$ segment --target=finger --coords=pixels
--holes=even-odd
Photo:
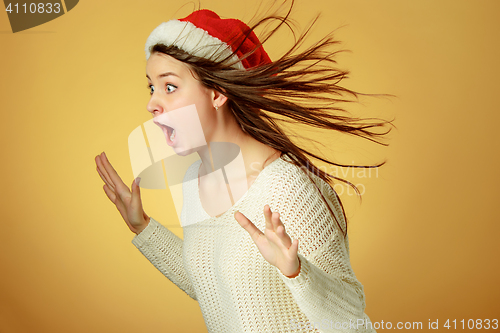
[[[273,226],[271,221],[272,217],[272,213],[269,205],[266,204],[264,207],[265,225],[266,229],[268,229],[273,230]]]
[[[263,234],[247,217],[237,210],[234,215],[235,218],[242,227],[249,233],[251,237],[254,242],[261,236],[263,236]]]
[[[108,198],[114,203],[115,203],[116,197],[115,193],[111,190],[107,184],[106,183],[103,187],[104,190]]]
[[[128,205],[131,198],[131,194],[130,190],[126,184],[124,183],[110,163],[106,156],[104,152],[100,155],[101,157],[101,161],[104,168],[109,176],[111,180],[111,184],[113,184],[115,192],[121,201]]]
[[[97,155],[95,159],[99,174],[101,175],[101,177],[106,184],[108,184],[108,186],[114,190],[115,187],[110,177],[107,172],[105,167],[103,163],[103,159],[101,155]]]
[[[101,160],[102,164],[112,183],[116,189],[120,189],[123,190],[123,188],[128,188],[124,183],[107,158],[104,152],[101,155]]]
[[[272,219],[273,227],[283,244],[287,249],[292,245],[292,241],[289,235],[286,233],[284,224],[281,221],[279,213],[275,212],[277,213],[273,213]]]
[[[298,239],[294,239],[290,247],[288,249],[288,255],[292,258],[296,257],[298,252]]]
[[[104,182],[108,187],[114,191],[114,187],[110,184],[109,180],[105,177],[99,168],[98,166],[97,168],[96,168],[99,175]]]
[[[132,188],[132,193],[131,204],[135,209],[142,210],[142,205],[140,195],[140,185],[139,187],[140,179],[142,178],[138,177],[133,181],[131,188]]]
[[[128,219],[126,210],[123,204],[120,200],[116,200],[116,196],[114,192],[105,184],[103,187],[104,190],[109,199],[114,203],[117,209],[126,223],[129,228],[134,232],[135,232],[135,228],[131,225]]]

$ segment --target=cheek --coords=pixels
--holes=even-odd
[[[213,107],[210,99],[210,95],[204,88],[199,86],[195,84],[187,84],[181,88],[170,95],[169,99],[171,99],[172,103],[172,109],[189,106],[194,104],[200,110],[207,110],[211,106]]]
[[[213,126],[213,124],[210,120],[210,115],[199,109],[194,103],[185,107],[172,111],[172,119],[181,142],[185,142],[186,144],[198,147],[206,146],[207,142],[207,135],[210,133],[209,128]]]
[[[215,109],[212,104],[211,100],[211,96],[205,89],[195,86],[185,86],[184,89],[173,93],[171,97],[169,116],[175,125],[178,127],[179,131],[188,132],[191,136],[199,132],[207,134],[213,126],[216,120]]]
[[[212,126],[216,119],[215,114],[215,110],[213,106],[211,101],[210,96],[206,91],[201,90],[197,92],[197,98],[193,101],[196,107],[197,112],[200,122],[203,127],[205,131]]]
[[[210,107],[206,105],[201,105],[198,107],[197,105],[197,112],[199,119],[200,122],[204,132],[208,134],[208,133],[212,127],[213,128],[215,124],[216,120],[215,114],[214,113]]]
[[[172,111],[194,104],[193,100],[181,92],[174,92],[173,94],[169,95],[166,97],[168,106],[168,108]]]

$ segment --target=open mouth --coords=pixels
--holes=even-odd
[[[171,146],[175,143],[176,135],[177,134],[175,128],[171,127],[167,125],[163,122],[160,122],[157,118],[156,120],[155,118],[154,123],[161,128],[166,138],[167,143]]]
[[[175,129],[166,125],[163,125],[167,132],[166,135],[167,140],[169,144],[173,144],[175,140],[176,134],[176,133]]]

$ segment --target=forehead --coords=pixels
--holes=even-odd
[[[160,53],[153,53],[147,61],[146,68],[146,75],[148,75],[151,80],[157,79],[155,78],[162,73],[171,72],[183,78],[187,75],[191,75],[188,66],[184,63],[168,55]]]

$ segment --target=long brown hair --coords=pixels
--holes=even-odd
[[[228,107],[246,134],[288,156],[294,164],[303,169],[312,182],[317,187],[308,172],[319,177],[330,186],[334,179],[349,184],[360,197],[359,189],[350,182],[316,168],[306,155],[310,156],[332,165],[344,167],[376,168],[384,165],[386,161],[372,166],[345,165],[327,160],[294,144],[278,124],[276,120],[288,122],[294,121],[316,127],[329,129],[364,138],[385,146],[389,145],[380,140],[391,131],[392,121],[375,118],[354,118],[337,104],[356,101],[360,95],[371,96],[393,96],[386,94],[362,94],[338,85],[350,72],[337,69],[334,57],[339,51],[331,52],[330,47],[340,42],[334,40],[332,32],[303,51],[298,52],[318,17],[297,38],[296,33],[291,27],[289,17],[294,1],[285,16],[274,14],[265,17],[250,27],[245,39],[257,28],[277,21],[277,26],[269,31],[261,40],[261,44],[243,57],[249,56],[283,26],[288,26],[295,35],[295,43],[283,56],[269,64],[245,70],[235,69],[231,56],[215,61],[194,56],[176,47],[157,44],[151,47],[150,53],[158,52],[168,55],[188,65],[197,78],[205,86],[220,92],[228,98]],[[345,236],[347,235],[347,219],[340,197],[331,189],[339,201],[346,226],[344,231],[323,195],[322,191],[318,188],[323,200]],[[244,41],[240,44],[231,46],[235,54]],[[272,114],[278,115],[280,119],[273,117]]]

